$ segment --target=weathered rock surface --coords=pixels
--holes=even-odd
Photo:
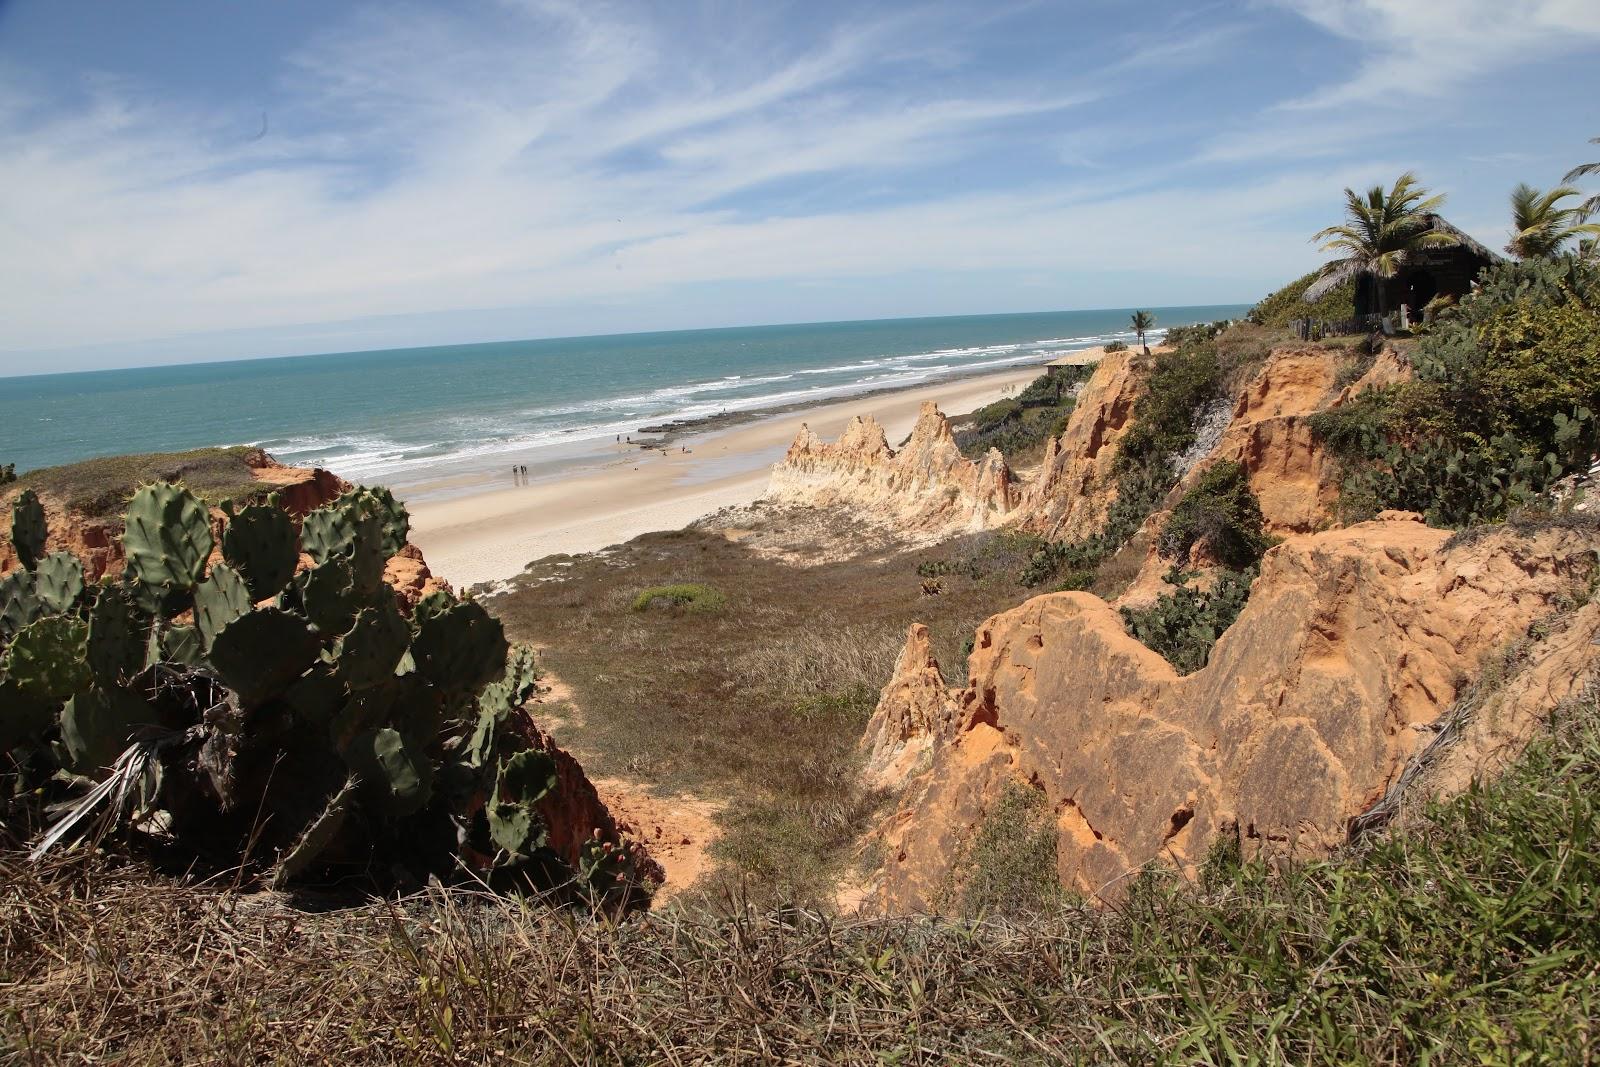
[[[1132,352],[1106,354],[1083,387],[1061,437],[1049,440],[1038,477],[1021,491],[1013,519],[1020,527],[1055,541],[1077,540],[1091,535],[1102,526],[1115,495],[1112,467],[1118,441],[1126,429],[1136,401],[1148,377],[1146,363]]]
[[[898,811],[875,832],[889,857],[873,903],[894,912],[926,909],[950,875],[950,863],[1008,779],[1030,783],[1046,795],[1058,819],[1058,872],[1064,884],[1089,895],[1112,895],[1121,876],[1151,860],[1186,867],[1199,861],[1219,831],[1237,825],[1247,840],[1314,852],[1342,842],[1348,820],[1373,803],[1490,653],[1520,634],[1584,581],[1593,565],[1593,538],[1565,529],[1526,538],[1505,530],[1447,549],[1448,536],[1403,513],[1386,513],[1379,521],[1291,538],[1268,553],[1248,605],[1200,672],[1180,678],[1161,657],[1129,636],[1114,608],[1088,593],[1062,593],[1035,598],[979,627],[967,686],[938,700],[936,672],[914,630],[865,740],[881,780],[892,783],[912,745],[924,743],[926,768],[909,779]],[[1593,669],[1599,648],[1574,642],[1560,670]]]
[[[871,416],[853,418],[838,441],[829,445],[804,425],[782,461],[776,465],[765,500],[778,506],[847,506],[875,522],[891,525],[905,537],[928,540],[990,528],[1001,523],[1016,505],[1016,494],[1009,469],[997,449],[976,463],[961,454],[945,417],[931,401],[924,404],[909,441],[899,452],[889,446],[882,426]]]

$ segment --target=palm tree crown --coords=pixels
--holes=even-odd
[[[1511,193],[1513,222],[1511,242],[1505,247],[1508,252],[1523,259],[1556,255],[1564,244],[1574,238],[1600,236],[1600,224],[1581,222],[1584,215],[1580,207],[1565,208],[1558,205],[1563,200],[1580,195],[1578,190],[1567,185],[1544,192],[1522,182]]]
[[[1394,277],[1419,250],[1456,244],[1455,238],[1432,229],[1430,216],[1444,203],[1443,195],[1429,196],[1410,171],[1401,175],[1387,192],[1380,186],[1374,186],[1363,196],[1346,187],[1346,223],[1319,231],[1311,240],[1324,242],[1321,250],[1343,253],[1340,258],[1326,265],[1321,276],[1341,281],[1364,273],[1380,280]],[[1385,312],[1383,285],[1377,286],[1380,312]]]
[[[1131,325],[1145,354],[1149,355],[1149,349],[1145,341],[1145,333],[1155,325],[1155,315],[1145,310],[1138,310],[1131,315]]]
[[[1574,168],[1565,175],[1562,180],[1564,185],[1593,175],[1600,174],[1600,162],[1584,164]],[[1577,210],[1584,219],[1600,210],[1600,193],[1589,198],[1578,206]],[[1600,144],[1600,137],[1590,139],[1590,144]]]

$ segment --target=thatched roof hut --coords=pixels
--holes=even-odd
[[[1378,287],[1379,280],[1363,273],[1356,278],[1355,313],[1359,316],[1397,310],[1403,303],[1416,315],[1436,296],[1447,295],[1459,298],[1468,294],[1479,272],[1504,258],[1436,214],[1427,215],[1429,229],[1452,237],[1454,244],[1423,249],[1413,254],[1406,265],[1392,278],[1381,280],[1382,290]],[[1303,299],[1310,304],[1350,277],[1346,272],[1334,271],[1325,275],[1306,289]]]

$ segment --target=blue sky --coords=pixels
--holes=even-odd
[[[1600,9],[1593,0],[1258,0],[1205,4],[1101,0],[911,4],[560,0],[406,3],[0,0],[0,374],[527,337],[775,322],[1253,300],[1321,260],[1308,235],[1337,218],[1340,190],[1415,169],[1457,223],[1495,246],[1505,241],[1507,193],[1518,180],[1550,186],[1572,165],[1600,155]]]

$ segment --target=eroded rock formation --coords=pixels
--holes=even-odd
[[[1016,493],[1008,467],[997,449],[976,462],[961,455],[945,417],[933,402],[924,403],[909,441],[897,452],[889,446],[882,426],[871,415],[853,418],[838,441],[829,445],[804,425],[782,461],[776,465],[766,499],[776,505],[827,506],[846,505],[874,521],[891,525],[911,539],[933,539],[990,528],[1001,523],[1016,505]]]
[[[1237,826],[1248,840],[1303,850],[1323,850],[1343,841],[1347,822],[1375,801],[1490,654],[1521,634],[1586,581],[1595,561],[1592,538],[1561,529],[1526,538],[1505,529],[1452,548],[1448,532],[1427,528],[1413,515],[1387,512],[1379,521],[1290,539],[1268,553],[1248,605],[1200,672],[1180,678],[1166,661],[1128,635],[1115,609],[1088,593],[1039,596],[979,627],[967,686],[938,700],[929,662],[915,630],[865,739],[881,781],[911,772],[898,809],[875,833],[889,855],[874,903],[892,911],[924,910],[951,874],[950,864],[1008,780],[1027,782],[1043,792],[1058,819],[1058,873],[1063,883],[1089,895],[1111,895],[1122,876],[1150,860],[1185,867],[1199,861],[1219,831]],[[1560,670],[1594,669],[1598,648],[1573,643]],[[907,768],[904,757],[914,743],[925,769]]]

